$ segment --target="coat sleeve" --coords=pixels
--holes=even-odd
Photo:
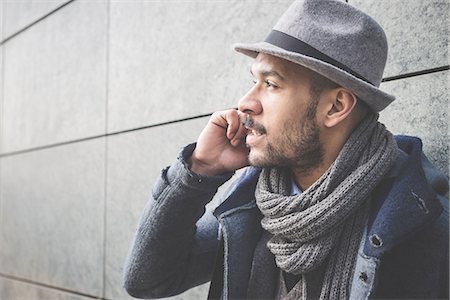
[[[152,196],[144,210],[124,267],[124,287],[131,296],[142,298],[155,298],[172,296],[180,293],[192,287],[211,280],[218,240],[217,241],[218,226],[217,221],[210,211],[205,212],[205,206],[214,196],[219,186],[229,179],[233,174],[209,177],[196,174],[189,170],[186,160],[195,148],[195,144],[191,144],[184,149],[176,162],[171,166],[163,170],[153,189]]]

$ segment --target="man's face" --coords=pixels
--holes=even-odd
[[[245,125],[249,129],[246,142],[250,150],[249,159],[251,165],[262,167],[289,167],[301,173],[306,173],[321,164],[323,157],[323,148],[319,138],[319,130],[315,118],[317,105],[319,101],[319,95],[310,88],[311,71],[285,60],[261,53],[257,57],[251,68],[251,72],[255,80],[255,84],[239,102],[239,110],[249,115]]]

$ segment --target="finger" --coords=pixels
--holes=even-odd
[[[241,124],[238,114],[237,110],[228,110],[230,111],[226,111],[225,115],[226,121],[228,125],[227,130],[227,137],[230,141],[234,139],[235,136],[238,131]]]
[[[232,144],[236,146],[244,142],[245,142],[245,138],[247,134],[247,130],[242,122],[240,122],[240,125],[232,140]]]
[[[244,124],[248,117],[248,114],[238,111],[237,110],[238,114],[239,122],[239,127],[234,136],[232,142],[233,145],[237,146],[242,143],[245,142],[245,138],[247,134],[247,129]]]

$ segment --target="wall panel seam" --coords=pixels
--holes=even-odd
[[[0,273],[0,278],[2,278],[27,284],[42,288],[45,288],[57,291],[71,294],[88,298],[92,299],[105,300],[110,300],[110,299],[99,297],[93,295],[87,294],[72,290],[59,287],[27,279],[9,275],[7,274]]]
[[[1,43],[0,41],[0,46],[4,44],[15,37],[21,34],[22,33],[48,17],[66,6],[78,0],[70,0],[67,2],[62,4],[49,12],[43,16],[34,21],[33,21],[29,24],[13,33],[7,37],[2,39]]]
[[[382,82],[386,82],[408,78],[424,75],[430,74],[438,72],[446,71],[450,69],[450,65],[444,65],[444,66],[428,69],[417,71],[402,74],[386,77],[382,79]]]
[[[141,130],[173,124],[186,121],[193,120],[201,118],[210,116],[212,113],[205,114],[186,118],[185,118],[164,122],[136,128],[113,132],[112,133],[97,135],[89,137],[73,140],[57,143],[40,146],[22,150],[7,152],[0,154],[0,158],[4,157],[8,157],[21,154],[33,152],[61,146],[87,141],[117,135]]]

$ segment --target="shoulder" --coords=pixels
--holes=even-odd
[[[385,297],[392,298],[403,296],[430,298],[434,298],[448,295],[448,260],[449,228],[448,178],[439,172],[428,160],[423,153],[421,141],[417,138],[401,136],[396,138],[399,148],[398,161],[374,194],[374,203],[369,221],[368,235],[364,250],[368,255],[380,258],[379,283],[377,297]],[[383,241],[382,246],[375,248],[370,243],[370,237],[376,233]]]
[[[392,169],[385,177],[373,193],[373,202],[369,226],[372,233],[385,237],[386,249],[379,249],[372,254],[381,254],[397,244],[418,232],[423,228],[431,228],[448,233],[448,179],[433,166],[423,154],[421,141],[417,138],[401,136],[396,138],[399,146],[397,162]]]

